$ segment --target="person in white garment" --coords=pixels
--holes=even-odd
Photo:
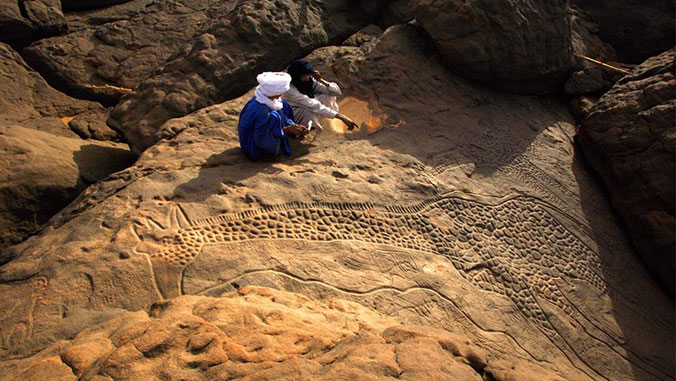
[[[330,119],[337,118],[346,124],[348,131],[360,127],[347,116],[340,113],[336,100],[342,93],[340,87],[334,82],[329,82],[323,79],[318,71],[309,62],[302,60],[295,60],[288,66],[287,72],[291,77],[290,89],[282,96],[292,108],[296,123],[306,126],[311,126],[321,132],[324,127],[320,124],[321,119]]]

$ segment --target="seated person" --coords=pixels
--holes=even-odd
[[[297,122],[305,126],[311,125],[319,131],[324,130],[320,123],[320,118],[337,118],[347,125],[349,131],[359,126],[346,116],[338,112],[338,105],[336,101],[337,97],[341,95],[341,90],[337,84],[333,82],[328,82],[323,79],[318,71],[314,70],[313,65],[303,60],[295,60],[288,66],[287,71],[291,77],[291,85],[289,90],[285,93],[284,98],[291,106]]]
[[[281,72],[265,72],[257,76],[258,85],[255,90],[254,97],[248,101],[239,115],[238,132],[240,145],[246,156],[253,160],[276,157],[282,154],[291,155],[291,149],[286,137],[303,137],[307,132],[307,127],[295,123],[292,109],[287,102],[281,99],[282,94],[289,90],[291,78],[289,74]]]

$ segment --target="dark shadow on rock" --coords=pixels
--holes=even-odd
[[[622,346],[626,351],[636,380],[673,380],[676,363],[674,335],[675,319],[674,313],[675,309],[674,303],[643,264],[629,239],[629,234],[622,220],[609,202],[610,196],[601,179],[585,161],[582,152],[576,144],[573,171],[580,189],[581,207],[598,244],[597,254],[602,265],[603,277],[609,287],[608,295],[612,304],[612,314],[622,333],[624,342]],[[650,354],[659,358],[644,358],[645,354]],[[623,254],[630,254],[630,258],[619,258]]]
[[[87,185],[95,183],[113,173],[127,168],[133,164],[136,159],[136,155],[126,149],[91,144],[81,146],[80,150],[73,153],[73,161],[77,164],[82,185]]]
[[[275,167],[276,162],[286,165],[296,165],[309,162],[305,157],[315,145],[304,141],[291,140],[292,155],[288,157],[283,157],[276,159],[253,161],[246,157],[240,147],[234,147],[217,154],[212,154],[200,168],[198,176],[187,182],[179,185],[174,189],[172,198],[179,199],[183,202],[202,202],[212,195],[221,193],[223,184],[237,184],[241,181],[262,173],[273,175],[282,172],[282,169]]]

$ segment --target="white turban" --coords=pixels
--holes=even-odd
[[[259,88],[263,95],[268,96],[274,96],[281,95],[288,91],[290,87],[291,77],[288,73],[282,72],[263,72],[257,76],[257,80],[259,84]]]

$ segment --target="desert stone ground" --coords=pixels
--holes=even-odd
[[[643,266],[604,190],[574,143],[576,122],[562,97],[518,95],[493,90],[448,71],[423,28],[412,23],[395,25],[355,46],[326,46],[307,55],[326,78],[341,84],[340,109],[362,127],[348,132],[339,121],[324,121],[324,131],[292,142],[292,156],[275,161],[251,162],[240,151],[236,131],[239,112],[254,92],[164,122],[155,135],[159,141],[141,153],[136,163],[87,187],[72,203],[50,219],[39,233],[3,252],[0,274],[0,378],[10,380],[47,379],[316,379],[637,380],[669,380],[675,378],[674,303]]]

